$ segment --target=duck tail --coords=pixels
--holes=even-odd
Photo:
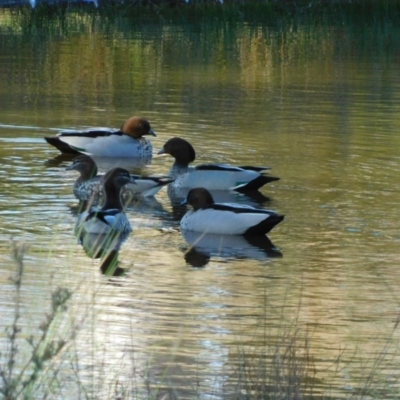
[[[54,137],[45,137],[43,138],[47,141],[46,142],[55,147],[63,153],[76,154],[80,154],[79,152],[72,148],[66,143],[65,143],[58,138],[57,136],[52,136]]]
[[[283,215],[275,214],[277,215],[271,215],[267,218],[256,225],[248,229],[244,234],[245,236],[248,235],[262,235],[266,234],[272,230],[276,225],[283,221],[285,216]]]
[[[240,192],[253,191],[257,190],[266,184],[275,181],[280,180],[280,178],[279,177],[275,177],[268,175],[260,175],[255,179],[249,182],[238,185],[230,189]]]

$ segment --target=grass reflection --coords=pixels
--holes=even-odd
[[[309,85],[316,81],[329,87],[337,87],[334,64],[343,58],[350,61],[345,70],[347,74],[357,74],[360,61],[371,63],[378,59],[390,65],[400,52],[400,25],[396,19],[400,14],[391,12],[393,5],[376,5],[377,13],[361,20],[360,15],[369,15],[366,6],[352,20],[350,11],[333,12],[331,17],[306,18],[308,10],[295,17],[274,19],[270,24],[269,19],[233,18],[226,22],[212,18],[197,19],[191,23],[180,11],[172,20],[172,15],[161,20],[154,13],[152,23],[147,23],[146,10],[131,16],[105,4],[103,8],[66,6],[11,9],[0,10],[0,47],[6,56],[0,77],[4,80],[0,93],[9,99],[9,104],[18,109],[32,103],[39,108],[65,110],[68,101],[73,103],[74,115],[77,119],[84,107],[104,108],[104,104],[112,104],[114,109],[126,107],[125,96],[140,96],[144,109],[151,109],[154,102],[154,88],[174,89],[174,104],[179,104],[176,113],[184,113],[188,108],[192,112],[203,112],[200,100],[230,98],[232,111],[237,107],[237,115],[243,114],[241,99],[250,91],[264,101],[265,93],[257,89],[266,86],[273,88],[279,83],[284,88],[292,84]],[[110,121],[87,121],[88,126],[109,125]],[[386,91],[388,98],[396,98],[395,88],[389,85]],[[188,82],[196,82],[201,75],[201,84],[194,92]],[[174,72],[165,82],[165,70]],[[359,2],[354,2],[347,7],[360,7]],[[331,8],[339,7],[335,1]],[[25,82],[16,87],[15,82]],[[61,103],[53,104],[54,98]],[[165,13],[173,11],[166,8]]]

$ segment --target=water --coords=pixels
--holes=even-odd
[[[236,398],[253,384],[253,394],[262,391],[256,381],[277,350],[295,346],[300,361],[307,353],[312,366],[305,381],[315,392],[341,397],[358,396],[360,389],[396,392],[399,335],[395,325],[398,317],[400,193],[398,179],[400,164],[397,121],[400,87],[398,68],[399,43],[378,30],[356,33],[345,28],[300,28],[282,31],[256,26],[144,26],[138,27],[110,26],[84,15],[71,15],[66,23],[28,29],[2,10],[0,34],[1,64],[0,154],[2,192],[0,196],[1,231],[1,312],[3,325],[9,324],[13,315],[13,287],[8,279],[14,268],[9,252],[9,237],[31,244],[26,258],[20,324],[24,338],[34,333],[50,306],[50,292],[60,285],[74,291],[60,334],[68,334],[68,324],[76,323],[79,332],[62,355],[60,393],[66,398],[77,398],[80,381],[90,397],[111,398],[123,393],[124,398],[162,397],[165,393],[178,398]],[[262,243],[237,242],[220,244],[217,239],[191,249],[192,237],[182,238],[178,223],[185,210],[172,204],[164,189],[152,200],[130,203],[127,213],[134,230],[118,253],[118,266],[126,272],[121,276],[109,277],[100,273],[101,260],[88,257],[73,234],[78,208],[71,188],[77,174],[64,170],[71,160],[46,144],[42,138],[65,128],[96,126],[118,127],[130,115],[142,115],[148,118],[158,138],[151,138],[156,153],[173,135],[188,139],[198,152],[196,162],[221,162],[272,166],[271,173],[282,178],[262,188],[262,199],[237,196],[233,200],[270,208],[286,215],[285,221],[274,229]],[[167,174],[173,159],[158,156],[141,171],[147,174]],[[376,382],[368,379],[373,363],[384,350],[387,354],[376,369]],[[262,381],[272,386],[273,377]]]

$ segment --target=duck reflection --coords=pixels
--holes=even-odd
[[[267,203],[272,200],[258,191],[250,191],[245,193],[241,193],[236,191],[222,190],[209,190],[213,197],[215,202],[222,203],[236,203],[249,205],[254,206],[258,206]],[[178,205],[187,198],[188,192],[191,190],[188,188],[183,188],[177,189],[170,185],[169,184],[167,191],[169,197],[172,205]]]
[[[243,235],[224,235],[201,233],[192,231],[182,230],[181,233],[185,241],[191,246],[185,254],[184,257],[187,262],[194,267],[204,267],[210,261],[211,257],[222,257],[226,258],[231,257],[243,259],[248,258],[259,260],[263,260],[274,257],[282,257],[282,253],[271,241],[267,236],[263,235],[241,236]]]
[[[162,203],[154,197],[144,197],[132,195],[130,192],[126,192],[121,196],[123,205],[125,211],[133,211],[142,213],[149,214],[153,212],[157,212],[157,214],[166,213],[166,212]],[[86,210],[89,210],[92,206],[97,205],[101,205],[102,203],[99,204],[95,201],[89,201],[81,200],[77,203],[69,204],[68,206],[72,215],[77,216]],[[187,212],[186,206],[181,206],[182,212],[182,216]]]
[[[79,203],[72,203],[68,205],[69,208],[72,216],[76,217],[80,215],[85,211],[90,209],[93,206],[94,202],[80,200]]]
[[[127,169],[132,172],[133,171],[136,173],[140,174],[143,168],[148,165],[152,162],[152,157],[142,157],[138,158],[130,157],[103,157],[99,156],[91,155],[91,157],[94,161],[99,169],[100,170],[107,171],[113,168],[118,167],[122,168]]]
[[[211,259],[211,255],[205,251],[203,250],[204,251],[197,250],[195,246],[192,246],[185,252],[184,257],[185,261],[190,265],[195,268],[201,268],[206,266],[210,260]]]
[[[164,210],[163,204],[155,197],[146,197],[138,196],[131,192],[128,191],[122,194],[122,199],[125,210],[146,213],[153,211],[163,212]]]
[[[69,162],[77,155],[72,154],[62,153],[50,159],[49,159],[44,163],[46,167],[50,168],[57,167],[65,163],[65,162]]]
[[[101,260],[100,267],[101,272],[106,275],[117,276],[123,275],[126,271],[125,269],[119,267],[118,253],[122,245],[127,239],[129,236],[130,232],[123,233],[117,232],[111,232],[107,234],[100,234],[88,233],[81,229],[77,229],[75,231],[79,244],[81,244],[88,257]]]

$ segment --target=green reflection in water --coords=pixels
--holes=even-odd
[[[375,29],[361,26],[356,35],[352,26],[340,27],[286,25],[284,29],[276,29],[263,25],[244,23],[234,24],[209,23],[189,25],[161,24],[132,26],[122,18],[111,24],[95,13],[71,12],[44,19],[29,18],[24,14],[1,10],[2,30],[0,41],[3,54],[14,54],[4,60],[0,77],[5,84],[1,87],[1,95],[7,98],[6,107],[33,107],[39,110],[53,109],[65,115],[73,108],[78,115],[82,107],[120,109],[130,105],[130,109],[148,110],[154,108],[154,92],[162,93],[164,98],[173,98],[175,112],[197,112],[204,115],[208,111],[201,99],[229,99],[229,106],[241,111],[242,101],[234,101],[265,86],[272,90],[277,87],[290,89],[294,85],[307,85],[313,92],[315,83],[329,87],[337,85],[336,66],[344,57],[347,61],[346,75],[358,74],[357,64],[365,62],[390,64],[391,60],[400,52],[399,27]],[[386,98],[396,97],[390,84],[385,89]],[[374,76],[365,71],[372,80],[369,85],[374,85]],[[259,92],[261,102],[265,93]]]

